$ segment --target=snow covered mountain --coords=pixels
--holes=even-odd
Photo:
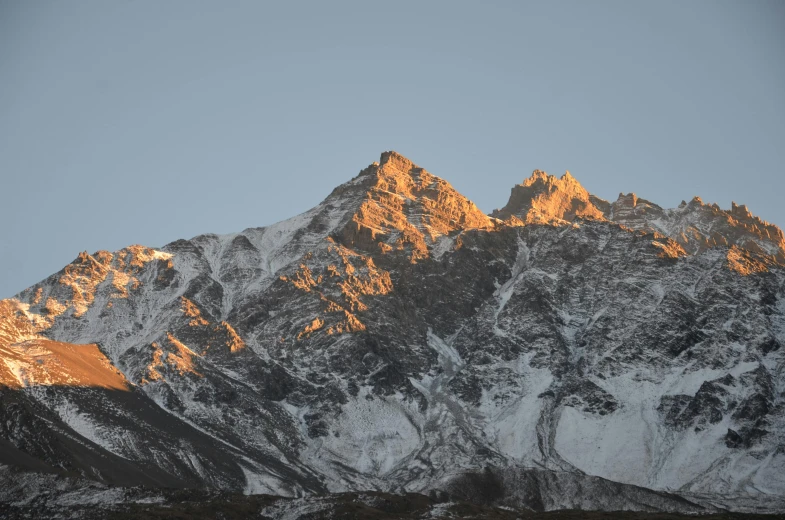
[[[746,206],[733,203],[730,211],[723,210],[716,204],[704,204],[699,197],[695,197],[688,203],[684,201],[676,209],[665,209],[632,193],[626,194],[620,193],[617,200],[611,203],[588,193],[568,172],[559,179],[536,169],[531,177],[513,188],[508,204],[503,209],[494,211],[493,216],[509,220],[513,223],[556,223],[583,218],[607,220],[621,224],[628,228],[658,233],[673,239],[692,255],[713,247],[734,246],[756,253],[767,256],[780,265],[785,264],[785,237],[778,227],[752,215]]]
[[[568,173],[560,179],[538,171],[513,190],[508,204],[488,217],[447,183],[394,152],[387,153],[306,213],[268,227],[176,241],[157,250],[135,245],[117,252],[83,253],[61,271],[0,305],[0,464],[41,473],[73,474],[104,484],[210,488],[296,497],[318,492],[366,491],[442,493],[476,502],[493,488],[491,505],[540,509],[563,508],[704,511],[735,496],[763,503],[785,495],[785,245],[781,229],[753,217],[743,205],[725,211],[696,199],[670,211],[630,194],[611,204],[590,194]]]

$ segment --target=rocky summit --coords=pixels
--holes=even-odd
[[[67,508],[86,516],[175,500],[198,491],[205,500],[237,500],[243,494],[275,496],[256,502],[260,517],[331,517],[341,507],[388,508],[407,518],[474,517],[566,509],[691,513],[783,511],[785,491],[785,242],[782,230],[735,204],[728,211],[695,198],[669,210],[629,193],[610,203],[589,193],[570,173],[558,178],[537,170],[513,190],[506,205],[488,216],[446,182],[395,152],[387,152],[311,210],[277,224],[226,235],[202,235],[157,248],[134,246],[115,252],[82,253],[61,271],[0,304],[0,498],[7,514],[54,514]]]

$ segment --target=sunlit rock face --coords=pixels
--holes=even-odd
[[[754,253],[768,256],[781,265],[785,264],[785,241],[782,231],[776,226],[753,216],[745,206],[739,206],[733,203],[730,211],[721,209],[715,204],[706,204],[698,197],[694,197],[689,203],[684,202],[676,209],[664,209],[633,194],[626,195],[620,194],[618,200],[611,204],[610,210],[606,211],[607,218],[631,228],[655,231],[673,238],[689,253],[695,254],[714,247],[736,246]]]
[[[627,194],[621,193],[616,201],[611,203],[591,194],[568,173],[559,178],[536,169],[532,175],[521,184],[513,187],[507,206],[493,212],[492,216],[505,220],[510,224],[573,222],[576,218],[606,220],[620,224],[630,229],[659,233],[673,239],[689,254],[696,254],[715,247],[737,247],[768,257],[768,261],[785,266],[785,238],[781,229],[753,215],[745,205],[737,205],[734,201],[730,210],[723,210],[716,204],[706,204],[697,196],[688,203],[683,201],[676,209],[665,209],[632,193]]]
[[[576,218],[586,218],[603,219],[603,212],[592,202],[592,197],[568,171],[560,179],[539,170],[535,170],[530,177],[521,184],[512,188],[510,198],[506,206],[500,210],[494,211],[493,216],[502,219],[508,219],[515,217],[524,223],[550,223],[562,221],[572,221]]]
[[[134,245],[118,252],[83,253],[67,268],[0,304],[0,462],[38,471],[69,471],[110,485],[195,486],[292,496],[325,491],[371,490],[451,493],[474,498],[490,482],[503,482],[496,504],[524,504],[536,492],[541,508],[580,507],[705,511],[699,497],[753,496],[760,503],[785,492],[784,415],[785,277],[781,231],[736,205],[729,212],[696,200],[670,211],[631,194],[610,203],[589,194],[569,173],[559,179],[538,171],[514,189],[507,206],[488,217],[447,183],[394,152],[387,152],[311,210],[277,224],[226,235],[202,235],[154,249]]]
[[[447,182],[431,174],[395,152],[384,152],[379,161],[360,173],[367,190],[364,200],[350,221],[341,231],[342,242],[348,246],[358,247],[369,252],[385,252],[407,250],[412,262],[430,257],[429,245],[433,245],[440,237],[447,237],[463,230],[494,228],[494,222],[477,208],[474,204],[452,188]]]

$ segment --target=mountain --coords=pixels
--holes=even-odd
[[[227,235],[202,235],[154,249],[135,245],[116,252],[82,253],[61,271],[0,304],[0,464],[47,481],[77,478],[94,485],[209,489],[297,497],[346,492],[423,493],[494,507],[545,510],[563,508],[700,512],[755,502],[775,510],[785,492],[785,356],[785,250],[782,232],[737,205],[727,212],[696,199],[671,211],[629,194],[611,204],[587,192],[569,173],[558,179],[539,171],[513,189],[507,206],[487,216],[447,183],[394,152],[387,152],[313,209],[280,223]],[[36,494],[37,483],[18,493]]]
[[[602,200],[592,196],[568,171],[560,178],[555,177],[536,169],[530,178],[526,179],[522,184],[514,186],[511,191],[510,199],[505,207],[492,213],[494,217],[506,219],[517,216],[517,220],[512,223],[548,223],[573,220],[577,218],[588,218],[603,219],[603,212],[594,204]]]
[[[503,209],[494,211],[492,215],[512,223],[558,223],[562,221],[573,222],[576,218],[606,220],[617,223],[631,229],[657,233],[671,238],[692,255],[714,247],[733,246],[768,257],[777,264],[785,264],[785,237],[781,229],[752,215],[746,206],[733,203],[729,211],[723,210],[716,204],[704,204],[699,197],[695,197],[688,203],[683,201],[676,209],[665,209],[632,193],[626,194],[620,193],[617,200],[611,203],[588,193],[568,172],[559,179],[536,169],[532,175],[521,184],[513,187],[509,201]]]

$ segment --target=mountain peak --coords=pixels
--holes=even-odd
[[[429,247],[440,237],[465,229],[484,229],[493,227],[492,220],[473,203],[454,189],[449,183],[418,166],[411,160],[394,151],[386,151],[381,154],[379,162],[368,167],[361,175],[374,175],[373,181],[362,184],[366,191],[363,202],[341,234],[344,243],[370,251],[382,251],[405,250],[410,252],[412,261],[429,257]]]
[[[360,176],[371,175],[388,179],[393,178],[400,178],[403,183],[408,182],[403,179],[416,177],[425,170],[406,157],[394,151],[385,151],[381,153],[379,161],[371,163],[368,167],[360,172]]]
[[[752,213],[751,213],[746,205],[742,204],[743,205],[737,205],[734,200],[732,202],[731,211],[730,211],[732,215],[746,219],[752,219],[753,217]]]
[[[705,203],[699,196],[695,196],[688,202],[682,201],[676,209],[665,209],[631,193],[626,195],[622,193],[616,201],[612,203],[605,213],[606,218],[632,229],[654,231],[661,233],[674,239],[689,253],[696,254],[710,248],[720,246],[738,246],[758,254],[764,254],[772,257],[779,263],[785,263],[785,240],[779,228],[754,216],[745,205],[737,205],[734,201],[730,210],[725,210],[715,203]]]
[[[528,184],[532,184],[535,182],[540,180],[545,181],[552,176],[541,170],[535,169],[532,173],[530,177],[524,181],[524,185]]]
[[[697,195],[688,202],[682,202],[676,210],[665,209],[633,193],[620,193],[616,201],[612,203],[590,194],[568,171],[559,178],[540,170],[534,170],[530,177],[512,188],[508,203],[503,209],[494,211],[491,215],[514,225],[537,223],[555,224],[572,221],[577,218],[588,218],[612,221],[631,229],[660,233],[675,239],[688,253],[695,254],[712,247],[736,245],[756,253],[771,256],[779,263],[785,263],[785,238],[779,228],[754,216],[745,205],[737,205],[734,201],[730,210],[724,210],[714,203],[706,203]]]
[[[378,161],[374,161],[366,168],[361,171],[359,175],[375,175],[395,172],[408,171],[419,168],[412,161],[396,151],[389,150],[381,153]]]
[[[381,153],[379,163],[382,167],[383,166],[389,163],[394,165],[400,168],[415,168],[416,166],[411,160],[396,151],[390,150]]]
[[[525,179],[522,185],[532,185],[538,182],[542,182],[554,184],[560,182],[574,183],[580,185],[580,184],[568,170],[560,177],[546,173],[546,172],[535,168],[529,178]]]
[[[376,173],[380,178],[393,179],[399,179],[398,182],[394,182],[393,187],[397,186],[406,189],[403,185],[409,185],[408,188],[411,188],[411,184],[418,184],[422,180],[419,178],[422,173],[426,173],[426,180],[437,179],[446,184],[446,182],[431,175],[412,161],[404,156],[394,151],[386,151],[381,154],[378,167]]]
[[[591,195],[568,171],[560,178],[539,170],[534,170],[531,176],[522,183],[512,188],[510,198],[506,206],[500,210],[495,211],[492,216],[505,220],[514,216],[526,223],[572,220],[576,217],[603,219],[603,214],[590,200]]]

